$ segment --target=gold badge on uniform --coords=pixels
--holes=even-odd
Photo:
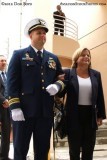
[[[22,60],[34,61],[32,60],[34,59],[29,56],[29,53],[25,53],[25,57],[22,58]]]
[[[49,57],[49,61],[48,62],[49,68],[55,69],[56,71],[56,63],[52,57]]]

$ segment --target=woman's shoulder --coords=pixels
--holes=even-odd
[[[100,72],[101,71],[93,70],[95,69],[90,69],[91,73],[91,74],[89,75],[94,76],[99,80],[101,81],[102,77],[101,79],[102,76]]]
[[[101,74],[100,71],[94,69],[90,69],[90,73],[91,72],[95,75],[100,75]]]

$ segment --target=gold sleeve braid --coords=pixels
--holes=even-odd
[[[10,98],[9,96],[9,105],[11,105],[16,103],[20,103],[20,102],[19,98]]]
[[[59,80],[55,82],[59,83],[61,85],[61,89],[60,92],[63,91],[63,90],[65,86],[66,85],[62,82],[64,81]]]

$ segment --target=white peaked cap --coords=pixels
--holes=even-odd
[[[25,27],[24,33],[26,34],[24,35],[29,35],[31,32],[32,31],[37,28],[44,28],[45,31],[48,32],[48,28],[46,23],[45,20],[44,20],[40,18],[36,18],[32,20],[28,23],[27,24]]]

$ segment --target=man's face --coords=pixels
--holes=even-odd
[[[7,62],[6,57],[2,56],[0,56],[0,70],[3,71],[6,69]]]
[[[43,46],[46,41],[46,31],[42,28],[38,28],[34,30],[30,33],[30,37],[32,45],[37,46]]]
[[[59,4],[57,7],[58,12],[59,11],[61,10],[61,6]]]

